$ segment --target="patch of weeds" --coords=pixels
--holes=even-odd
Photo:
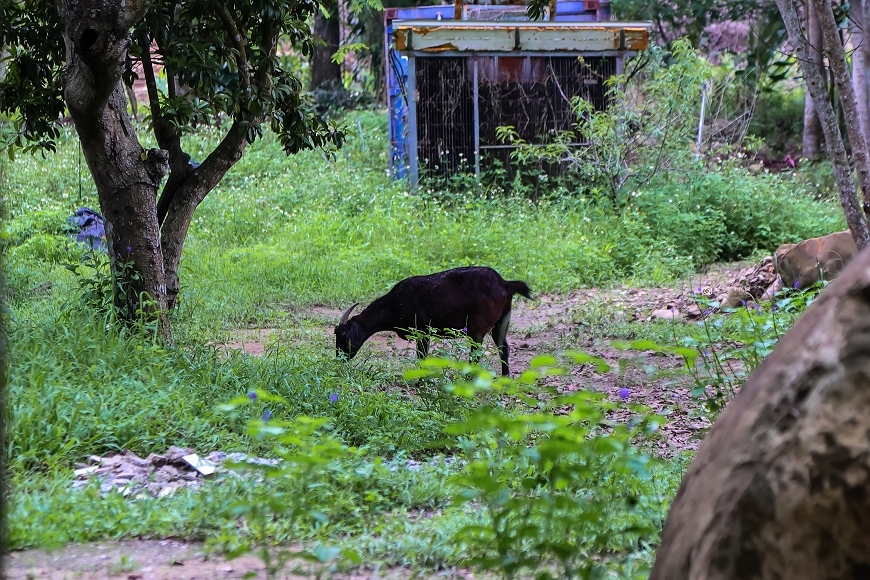
[[[697,364],[689,368],[694,383],[693,396],[700,401],[700,411],[713,421],[747,379],[773,350],[780,339],[822,291],[827,283],[820,283],[804,290],[787,290],[777,295],[771,303],[763,305],[756,304],[734,309],[725,309],[724,314],[706,317],[695,325],[693,334],[678,341],[681,345],[695,349],[698,353]],[[699,295],[698,302],[701,308],[708,311],[719,306],[718,302],[703,300]]]

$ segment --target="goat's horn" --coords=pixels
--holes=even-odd
[[[342,317],[339,324],[345,324],[347,321],[351,313],[354,309],[360,303],[356,302],[358,303],[355,303],[343,313]]]

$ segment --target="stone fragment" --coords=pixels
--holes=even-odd
[[[653,311],[650,316],[651,319],[672,320],[679,321],[683,320],[682,315],[675,309],[659,309]]]

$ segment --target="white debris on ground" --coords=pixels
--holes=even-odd
[[[233,453],[213,452],[202,458],[192,449],[184,449],[173,446],[163,455],[152,453],[144,459],[127,450],[113,456],[89,456],[89,464],[76,464],[75,479],[72,483],[73,489],[83,489],[95,478],[99,483],[101,495],[105,495],[114,490],[125,496],[140,497],[148,496],[163,497],[171,494],[181,487],[196,488],[201,486],[203,481],[219,472],[230,471],[222,465],[227,462],[245,462],[272,465],[278,464],[278,460],[251,458],[241,453]]]
[[[83,489],[95,480],[99,484],[101,496],[105,496],[114,490],[126,497],[137,499],[145,497],[164,497],[172,494],[179,488],[197,489],[207,480],[220,479],[228,474],[239,475],[237,471],[230,469],[227,464],[240,463],[277,466],[281,460],[254,457],[241,453],[212,452],[201,458],[193,449],[171,446],[165,454],[159,455],[152,452],[144,459],[127,450],[113,456],[91,456],[88,463],[77,463],[72,484],[73,489]],[[425,462],[408,458],[387,463],[388,470],[395,472],[402,468],[415,472],[425,465],[448,467],[455,464],[460,465],[461,460],[451,457],[437,457]]]

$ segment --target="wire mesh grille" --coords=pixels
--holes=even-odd
[[[488,158],[507,161],[511,149],[498,140],[496,130],[502,126],[513,126],[522,139],[530,143],[546,143],[555,132],[574,129],[577,121],[571,107],[572,98],[578,96],[590,101],[596,110],[603,110],[610,106],[605,81],[616,72],[616,57],[492,57],[418,57],[416,79],[419,98],[417,105],[418,156],[420,167],[432,174],[445,175],[474,166],[473,68],[476,62],[478,70],[478,89],[479,135],[483,165]]]
[[[419,165],[431,174],[446,175],[454,173],[462,167],[473,166],[474,140],[473,111],[473,79],[466,75],[466,57],[418,58],[416,78],[419,98],[417,105],[417,132]]]

